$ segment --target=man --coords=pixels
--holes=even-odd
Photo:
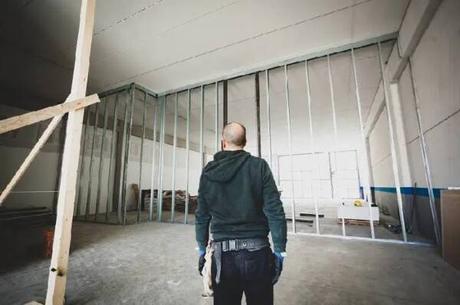
[[[238,123],[230,123],[224,127],[222,138],[222,151],[215,154],[214,160],[208,163],[201,174],[198,196],[198,208],[196,212],[196,237],[200,253],[199,264],[200,275],[205,261],[204,257],[209,236],[209,223],[211,226],[213,255],[212,264],[212,277],[215,305],[230,305],[241,304],[243,291],[248,305],[273,305],[273,287],[281,274],[287,239],[286,234],[286,220],[279,193],[269,167],[265,160],[252,156],[243,149],[246,143],[246,128]],[[268,239],[269,230],[271,233],[274,249],[272,253]]]

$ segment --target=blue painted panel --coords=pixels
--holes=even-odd
[[[376,187],[374,186],[370,188],[372,191],[379,192],[396,193],[396,188],[394,187]],[[417,187],[416,189],[415,187],[415,192],[416,196],[426,197],[430,196],[428,194],[428,188],[421,188]],[[414,193],[414,188],[412,187],[401,187],[401,193],[405,195],[413,195]],[[440,198],[440,191],[444,189],[441,188],[434,188],[433,190],[435,198]],[[362,193],[362,191],[363,187],[360,187]]]

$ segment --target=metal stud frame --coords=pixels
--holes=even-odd
[[[226,124],[228,120],[228,82],[232,78],[226,78],[176,91],[168,92],[168,95],[174,95],[174,129],[171,143],[170,136],[165,134],[166,116],[166,95],[158,96],[154,93],[140,86],[133,84],[109,91],[100,96],[106,96],[117,94],[113,112],[112,132],[109,161],[109,177],[120,177],[118,196],[114,196],[118,201],[118,215],[119,223],[127,224],[127,178],[130,148],[130,138],[135,130],[139,130],[139,126],[133,126],[135,91],[139,90],[144,93],[144,101],[142,125],[138,183],[139,187],[139,201],[137,207],[137,222],[141,221],[141,214],[143,158],[143,149],[147,128],[152,128],[152,158],[148,220],[153,222],[154,208],[156,204],[157,221],[162,221],[164,179],[165,173],[164,161],[166,145],[173,145],[172,164],[172,196],[170,221],[175,221],[177,161],[178,145],[184,141],[178,138],[178,95],[181,91],[187,94],[186,129],[185,148],[186,158],[185,170],[186,174],[184,223],[188,223],[190,200],[190,150],[200,153],[201,166],[204,166],[207,149],[204,144],[205,96],[205,86],[213,84],[215,92],[215,151],[220,150],[219,118]],[[370,229],[371,237],[363,239],[376,240],[371,205],[373,201],[371,190],[371,173],[367,139],[364,130],[364,121],[355,53],[356,48],[376,44],[378,48],[378,56],[388,118],[392,162],[403,238],[403,242],[407,242],[403,211],[398,159],[392,117],[392,106],[389,101],[388,86],[385,74],[381,48],[381,42],[388,38],[383,38],[365,45],[361,43],[338,50],[335,52],[350,52],[357,113],[359,120],[361,143],[359,149],[360,160],[366,163],[359,177],[363,179],[363,190],[364,198],[369,204]],[[314,57],[305,57],[296,62],[283,63],[278,66],[284,68],[284,82],[288,145],[292,196],[291,201],[292,233],[296,233],[296,219],[292,132],[292,113],[289,89],[289,65],[295,63],[304,63],[305,73],[306,97],[308,126],[305,132],[310,136],[310,152],[317,159],[316,139],[313,121],[311,86],[308,62]],[[266,124],[268,139],[268,152],[262,152],[259,144],[259,155],[267,155],[269,165],[273,167],[272,128],[272,106],[270,86],[270,69],[276,68],[276,65],[261,71],[252,71],[246,75],[255,74],[256,103],[260,107],[259,73],[265,73]],[[102,163],[102,150],[99,159],[98,182],[92,181],[93,171],[93,155],[95,140],[94,135],[90,143],[83,142],[83,147],[90,150],[86,203],[82,198],[84,184],[80,183],[77,215],[79,215],[81,204],[86,205],[85,218],[88,218],[91,198],[91,188],[93,184],[97,187],[96,217],[99,209]],[[338,132],[335,94],[334,89],[333,70],[331,66],[331,53],[319,54],[327,59],[327,66],[334,137],[333,163],[337,168]],[[191,128],[191,89],[200,89],[199,126],[199,143],[192,143],[190,136]],[[315,235],[321,235],[319,220],[319,190],[312,193],[315,212]],[[119,100],[119,95],[129,90],[129,95],[119,129],[117,116],[123,105]],[[154,113],[152,122],[146,121],[147,103],[148,95],[156,99],[152,108]],[[93,136],[98,129],[99,109],[96,105],[96,113],[94,117]],[[104,113],[103,136],[104,140],[108,121],[106,105]],[[320,180],[320,172],[318,168],[313,171],[312,184]],[[346,233],[345,221],[342,217],[342,238],[351,239]],[[219,86],[222,82],[222,108],[219,107]],[[425,144],[421,140],[424,164],[427,158]],[[107,197],[105,221],[109,218],[109,201]],[[430,203],[433,207],[434,197],[430,181],[427,182],[431,188]],[[89,132],[90,113],[89,112],[85,129]],[[414,94],[416,98],[416,109],[418,101],[414,82]],[[80,166],[81,170],[85,167],[82,160]],[[112,159],[118,160],[116,164],[112,164]],[[420,124],[420,113],[416,113]],[[262,125],[258,120],[258,129]],[[106,190],[110,189],[110,180]],[[257,115],[261,115],[259,107]],[[120,141],[120,145],[114,145]],[[155,201],[155,190],[157,194]]]

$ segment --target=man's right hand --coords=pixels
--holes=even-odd
[[[204,267],[206,261],[205,257],[205,253],[204,251],[200,251],[199,255],[198,268],[199,273],[202,277],[202,271]]]

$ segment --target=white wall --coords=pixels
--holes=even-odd
[[[61,129],[62,123],[56,130],[32,163],[19,182],[5,201],[4,206],[11,208],[17,208],[37,206],[44,206],[52,209],[56,193],[50,192],[58,190],[58,176],[63,129]],[[48,121],[44,121],[33,125],[0,135],[0,186],[2,190],[11,179],[47,125]],[[0,112],[3,119],[11,116],[20,114],[26,112],[20,109],[3,105],[0,105]],[[35,193],[16,193],[14,192],[35,191]]]
[[[390,137],[388,127],[388,116],[387,109],[384,108],[369,136],[370,155],[372,174],[373,186],[382,187],[394,187],[394,181],[390,143]]]
[[[443,188],[460,185],[460,157],[460,96],[460,39],[460,21],[458,17],[460,13],[460,1],[447,0],[442,2],[411,58],[412,62],[412,75],[408,64],[405,68],[398,82],[405,137],[409,158],[409,163],[412,180],[422,187],[426,187],[426,182],[421,155],[418,126],[412,82],[412,76],[415,81],[421,119],[420,123],[426,139],[429,162],[431,166],[432,177],[435,188]],[[373,139],[380,131],[371,131],[371,155],[380,154],[381,146],[388,146]],[[375,129],[382,129],[378,125]]]
[[[460,2],[456,0],[445,0],[441,4],[431,23],[420,42],[412,57],[413,65],[413,73],[416,85],[420,108],[421,120],[428,150],[428,157],[431,167],[433,184],[435,188],[445,188],[451,186],[460,186],[460,69],[460,17]],[[418,180],[422,181],[421,176],[420,162],[413,162],[412,168]],[[406,134],[415,137],[413,119],[406,126]],[[403,77],[401,87],[408,89],[412,85]],[[418,144],[418,139],[411,145],[411,150],[415,151]],[[409,112],[414,111],[408,106],[405,113],[410,118]],[[404,102],[409,103],[410,97]]]
[[[460,106],[460,29],[460,2],[455,0],[444,0],[439,7],[411,57],[412,65],[412,74],[408,64],[406,65],[398,81],[400,104],[403,128],[394,140],[402,147],[396,147],[399,153],[403,152],[404,144],[407,149],[408,176],[402,173],[402,187],[410,187],[417,183],[417,197],[412,197],[412,191],[403,196],[406,219],[412,214],[411,201],[416,198],[415,211],[416,223],[423,236],[433,239],[433,227],[426,189],[427,185],[423,163],[419,135],[419,123],[421,124],[427,146],[428,161],[431,168],[433,186],[435,189],[435,195],[439,194],[436,189],[440,189],[460,185]],[[387,113],[385,110],[378,118],[369,138],[374,184],[378,203],[394,205],[396,199],[393,193],[385,190],[377,194],[378,187],[394,187],[391,157],[389,150]],[[415,81],[421,120],[417,119],[413,83]],[[375,101],[375,106],[383,100],[379,94]],[[397,123],[399,119],[395,112],[392,119]],[[404,162],[404,156],[399,156],[399,163]],[[404,62],[397,59],[392,62]]]

